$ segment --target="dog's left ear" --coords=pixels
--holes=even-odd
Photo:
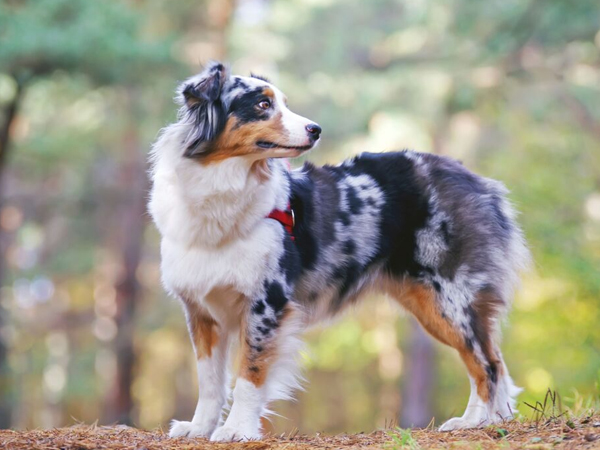
[[[185,157],[200,157],[210,149],[209,143],[223,130],[226,120],[226,110],[221,98],[223,87],[229,75],[226,67],[222,63],[214,62],[207,66],[203,72],[185,81],[180,87],[180,101],[183,105],[184,113],[194,122],[185,142]]]

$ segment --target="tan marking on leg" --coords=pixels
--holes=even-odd
[[[498,315],[504,306],[502,299],[494,292],[490,290],[483,290],[478,293],[472,306],[476,319],[474,329],[475,336],[479,343],[486,358],[490,364],[495,364],[500,376],[503,372],[500,353],[494,339],[497,332],[495,328]]]
[[[436,305],[435,296],[435,291],[427,286],[421,284],[409,282],[392,286],[392,289],[388,290],[393,297],[410,312],[414,315],[424,328],[435,338],[445,344],[455,348],[458,348],[464,340],[460,334],[450,322],[442,317]]]
[[[184,297],[180,295],[185,307],[189,333],[193,344],[197,360],[212,356],[212,350],[218,342],[219,337],[217,332],[218,324],[208,314],[202,307],[188,297]]]
[[[293,313],[293,307],[288,305],[284,310],[282,315],[278,322],[279,326],[274,332],[274,337],[264,341],[259,344],[263,351],[258,352],[250,347],[246,334],[247,327],[245,321],[243,322],[240,334],[241,340],[241,352],[242,356],[240,366],[240,377],[244,378],[252,383],[257,387],[261,387],[265,382],[271,366],[278,356],[279,349],[277,344],[279,337],[276,333],[284,326],[286,321],[289,320]]]
[[[479,397],[488,402],[490,395],[487,373],[482,363],[467,346],[464,337],[456,326],[442,316],[436,304],[436,293],[432,288],[419,283],[407,281],[401,284],[397,283],[389,283],[387,292],[409,311],[413,314],[428,333],[441,342],[456,349],[464,362],[471,377],[475,380]]]
[[[488,381],[488,375],[480,360],[474,356],[474,352],[465,346],[457,349],[461,358],[465,364],[469,373],[476,383],[478,395],[484,402],[488,402],[490,398],[490,387]]]

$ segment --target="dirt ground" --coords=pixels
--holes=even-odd
[[[443,433],[428,429],[378,431],[368,434],[325,436],[318,435],[314,436],[290,435],[272,436],[262,440],[244,443],[211,443],[204,439],[169,438],[162,430],[146,431],[124,426],[98,426],[82,425],[50,430],[34,430],[24,431],[0,430],[0,449],[13,450],[35,449],[44,450],[56,449],[67,450],[113,449],[118,450],[194,450],[229,449],[268,450],[351,449],[383,449],[387,450],[406,449],[412,450],[441,448],[462,449],[600,449],[600,414],[596,413],[569,419],[567,415],[534,421],[515,421],[483,429]]]

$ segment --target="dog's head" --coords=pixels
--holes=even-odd
[[[179,89],[179,100],[182,105],[181,118],[190,128],[184,144],[186,157],[199,159],[204,163],[218,162],[231,157],[241,156],[256,160],[274,157],[295,157],[315,146],[320,137],[321,129],[317,124],[290,111],[287,106],[286,98],[282,92],[263,78],[253,76],[249,77],[231,76],[223,64],[215,62],[207,66],[203,72],[183,82]]]

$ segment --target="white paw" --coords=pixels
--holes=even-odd
[[[461,417],[458,417],[450,419],[439,427],[439,431],[450,431],[455,430],[475,428],[482,427],[488,424],[488,421],[484,419],[477,420],[473,420],[465,419]]]
[[[210,438],[211,441],[222,441],[226,442],[237,441],[242,441],[257,440],[261,439],[261,435],[258,429],[254,430],[246,429],[246,430],[238,428],[225,425],[216,429]]]
[[[180,437],[187,437],[191,438],[200,437],[209,437],[213,430],[198,424],[192,422],[186,421],[181,421],[173,420],[171,423],[171,427],[169,433],[169,437],[173,438]]]

